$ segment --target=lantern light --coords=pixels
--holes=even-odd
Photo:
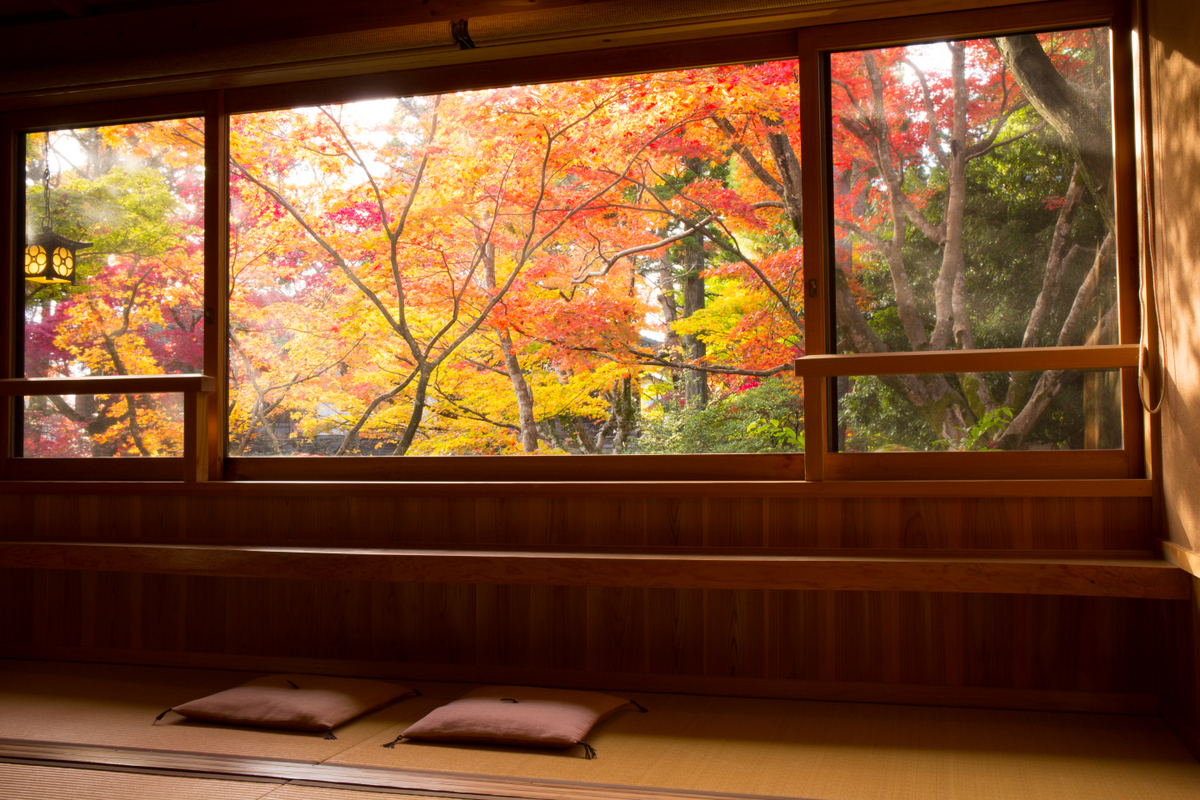
[[[52,231],[49,190],[49,132],[46,136],[46,163],[42,174],[45,205],[42,233],[28,240],[25,247],[24,270],[25,279],[34,282],[52,284],[75,284],[76,274],[76,252],[80,249],[90,247],[91,243],[74,241]]]

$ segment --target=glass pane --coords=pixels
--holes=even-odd
[[[27,252],[24,288],[23,374],[27,377],[73,377],[95,375],[144,375],[203,371],[203,244],[204,152],[202,119],[182,119],[93,128],[70,129],[26,134],[25,192]],[[26,431],[23,440],[43,456],[133,454],[166,454],[164,440],[180,440],[171,420],[180,398],[143,395],[131,410],[122,398],[78,404],[66,397],[31,399],[38,411],[25,417],[36,429]],[[35,274],[40,258],[51,260],[53,247],[42,244],[49,233],[83,245],[77,250],[72,283],[65,267],[52,283]],[[138,419],[116,420],[132,412]],[[59,442],[63,452],[48,450]]]
[[[1120,370],[1049,370],[1037,372],[867,376],[836,378],[838,402],[837,449],[843,452],[1029,450],[1121,449],[1122,441]],[[954,417],[955,438],[936,436],[929,414],[911,400],[914,394],[928,391],[928,386],[939,386],[945,396],[992,396],[992,404]],[[1023,405],[1004,395],[1011,390],[1024,393],[1029,398]]]
[[[1113,168],[1108,29],[1090,29],[839,53],[831,57],[836,255],[836,321],[840,352],[960,350],[1116,343],[1117,339],[1116,270],[1113,248]],[[891,408],[903,423],[882,442],[907,447],[934,447],[936,442],[960,442],[984,422],[1048,415],[1064,401],[1039,395],[1025,372],[986,383],[963,376],[910,376],[902,390],[880,379],[855,381],[855,408]],[[1066,434],[1047,416],[1044,428],[1000,438],[1006,447],[1023,440],[1086,446],[1077,433]],[[870,431],[872,420],[860,413],[855,419]]]
[[[802,347],[797,78],[794,60],[249,114],[231,120],[230,455],[383,455],[794,451],[802,447],[799,388],[790,366]]]
[[[90,395],[34,396],[24,398],[22,456],[27,457],[130,457],[181,456],[183,452],[183,402],[180,394],[137,394],[133,395]]]

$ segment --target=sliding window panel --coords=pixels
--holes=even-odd
[[[1116,218],[1111,30],[1106,27],[1077,27],[1061,30],[832,52],[829,56],[833,254],[829,259],[837,352],[861,354],[957,352],[966,359],[976,351],[1080,347],[1082,368],[1087,347],[1122,342]],[[1123,449],[1121,373],[1074,370],[983,372],[982,365],[955,373],[834,378],[836,426],[830,452],[878,452],[884,450],[1012,450]]]
[[[193,117],[93,127],[72,127],[24,134],[24,223],[26,247],[22,285],[18,376],[65,379],[198,373],[203,369],[204,295],[204,120]],[[181,397],[150,394],[98,396],[83,392],[77,394],[26,397],[16,409],[20,431],[13,444],[17,454],[39,457],[175,456],[181,452]],[[70,240],[78,245],[73,265],[51,244],[40,244],[48,234]]]

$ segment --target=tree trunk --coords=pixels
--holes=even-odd
[[[683,317],[688,318],[705,307],[704,281],[702,274],[704,263],[703,239],[699,235],[688,240],[686,272],[683,278]],[[703,409],[707,407],[709,398],[708,393],[707,374],[701,370],[685,370],[685,405],[690,408]],[[682,337],[685,359],[698,364],[706,355],[706,346],[699,336],[692,334],[686,334]]]
[[[1110,231],[1115,230],[1111,117],[1107,91],[1085,92],[1069,83],[1056,69],[1034,34],[1002,37],[995,40],[1008,68],[1033,106],[1058,132],[1072,156],[1080,165],[1084,182],[1095,197]]]
[[[513,389],[518,408],[519,428],[519,438],[523,452],[532,453],[537,451],[539,438],[534,410],[534,401],[531,390],[515,353],[511,336],[507,329],[498,329],[497,335],[507,374]],[[494,246],[489,243],[484,246],[483,271],[485,284],[489,292],[495,292],[497,285],[495,267]]]

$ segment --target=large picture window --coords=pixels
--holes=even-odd
[[[1140,477],[1144,471],[1136,370],[1139,338],[1129,41],[1113,11],[1052,2],[1026,6],[1016,31],[1002,14],[977,11],[799,29],[784,36],[739,35],[675,49],[636,45],[595,67],[568,60],[519,60],[508,69],[407,70],[16,112],[0,117],[19,159],[5,168],[10,187],[9,308],[1,394],[14,398],[0,440],[3,476],[257,480],[842,480],[884,478]],[[21,271],[20,248],[48,225],[81,246],[72,280],[39,280],[36,253]]]
[[[790,365],[803,351],[796,62],[773,62],[239,115],[231,121],[230,455],[402,455],[794,452],[803,448],[799,387]]]

